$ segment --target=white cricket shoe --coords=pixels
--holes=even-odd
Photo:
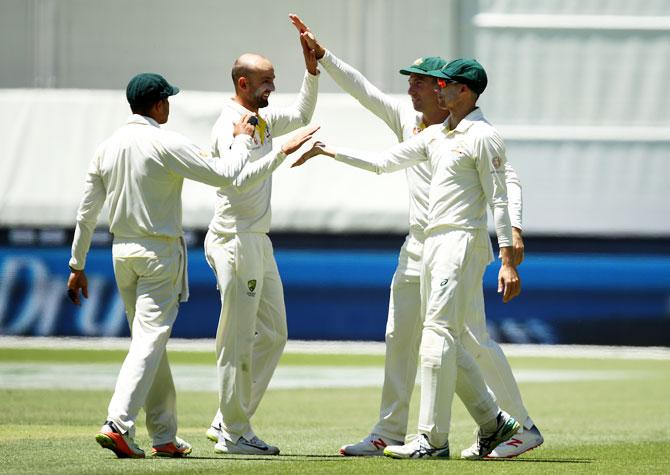
[[[216,426],[212,425],[207,429],[206,434],[207,439],[208,439],[213,442],[218,442],[222,434],[220,427],[221,426]]]
[[[240,437],[236,443],[222,437],[216,444],[214,448],[214,452],[221,454],[234,454],[257,455],[278,455],[280,451],[278,447],[273,446],[266,443],[254,435],[250,440]]]
[[[513,458],[531,450],[541,445],[544,441],[543,437],[537,427],[534,424],[531,429],[525,430],[516,434],[509,440],[498,445],[486,458]]]
[[[383,456],[385,448],[390,445],[402,445],[403,441],[391,439],[378,434],[372,433],[358,443],[346,445],[342,446],[339,450],[340,455],[347,456]]]
[[[480,429],[477,434],[477,438],[474,444],[461,452],[461,459],[478,460],[483,458],[490,454],[496,447],[516,434],[521,427],[518,421],[504,411],[500,411],[497,416],[497,429],[492,433],[486,434]]]
[[[388,457],[398,459],[421,458],[438,458],[449,459],[449,448],[448,444],[442,447],[434,447],[430,444],[426,435],[424,434],[420,434],[404,445],[389,446],[384,449],[384,455]]]

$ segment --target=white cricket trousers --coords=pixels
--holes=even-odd
[[[423,325],[423,315],[421,307],[420,276],[424,242],[409,234],[400,251],[399,262],[392,281],[385,338],[386,346],[385,371],[379,420],[371,432],[396,440],[404,440],[407,430],[410,400],[415,385],[419,350]],[[477,362],[489,388],[494,393],[499,406],[521,422],[529,418],[511,368],[500,346],[490,338],[486,326],[483,291],[475,301],[472,310],[467,316],[468,332],[462,336],[462,344]]]
[[[499,409],[492,395],[487,388],[480,370],[472,357],[462,346],[462,337],[466,330],[466,315],[471,311],[474,301],[482,291],[482,279],[485,268],[491,257],[490,244],[487,230],[444,229],[433,233],[426,239],[423,258],[421,282],[422,308],[425,316],[420,349],[421,393],[418,432],[427,435],[431,444],[439,448],[448,442],[453,397],[457,390],[464,404],[477,423],[481,425],[494,419]]]
[[[183,287],[186,259],[185,250],[180,239],[164,238],[153,238],[127,239],[115,238],[113,246],[113,264],[116,281],[124,304],[131,333],[131,341],[128,353],[120,370],[113,395],[108,408],[108,419],[114,422],[119,429],[135,437],[135,423],[140,409],[144,407],[146,414],[146,426],[154,446],[173,442],[177,433],[176,394],[166,352],[166,345],[178,312],[180,294],[188,291]]]
[[[224,438],[236,443],[240,437],[251,439],[254,435],[250,420],[261,401],[280,358],[287,340],[286,316],[282,284],[274,257],[271,241],[266,234],[256,233],[217,234],[209,231],[205,240],[205,250],[208,263],[214,271],[221,297],[221,311],[216,337],[216,350],[219,385],[219,409],[211,425],[220,426]]]

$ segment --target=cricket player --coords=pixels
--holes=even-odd
[[[215,184],[228,183],[239,174],[248,156],[249,126],[242,123],[236,125],[235,147],[230,150],[230,161],[214,162],[182,136],[161,129],[158,125],[167,122],[169,111],[168,97],[180,91],[157,74],[140,74],[131,79],[127,87],[127,98],[133,113],[125,125],[99,146],[89,167],[83,198],[77,213],[77,222],[70,263],[71,274],[68,283],[68,292],[74,303],[79,304],[79,289],[88,298],[87,282],[84,270],[88,251],[99,213],[106,199],[110,201],[110,231],[114,236],[113,253],[115,277],[124,303],[132,335],[129,351],[119,374],[115,391],[109,406],[107,420],[96,437],[99,444],[114,451],[118,457],[144,458],[145,453],[134,443],[135,421],[141,406],[146,409],[148,431],[153,441],[153,453],[157,455],[180,456],[191,453],[191,446],[176,436],[175,392],[165,348],[180,302],[188,298],[185,257],[181,225],[181,189],[184,176]]]
[[[286,316],[282,284],[274,257],[272,245],[268,235],[271,219],[271,177],[267,176],[242,186],[230,185],[218,188],[215,213],[205,240],[206,257],[215,274],[221,297],[221,309],[216,338],[216,352],[219,382],[219,407],[206,436],[216,443],[214,449],[217,454],[277,455],[280,450],[257,437],[251,426],[251,420],[263,396],[282,353],[287,339]],[[273,65],[268,59],[257,54],[244,54],[235,61],[232,71],[235,94],[225,105],[212,130],[212,151],[215,156],[222,155],[234,143],[233,126],[243,115],[252,114],[256,121],[250,161],[254,162],[272,151],[273,138],[310,123],[316,103],[318,87],[317,60],[302,41],[306,70],[301,89],[294,104],[284,109],[267,108],[269,95],[275,90]]]
[[[477,363],[463,346],[467,316],[482,292],[482,278],[486,266],[493,258],[487,227],[487,204],[492,208],[502,263],[499,273],[498,291],[503,293],[503,303],[520,293],[520,282],[513,257],[511,221],[509,217],[505,175],[505,152],[502,137],[484,118],[476,102],[488,83],[484,69],[475,60],[455,60],[430,75],[439,76],[441,106],[450,112],[444,124],[434,125],[379,156],[342,149],[335,151],[318,142],[296,162],[297,166],[316,154],[324,154],[351,165],[379,173],[394,171],[425,162],[429,165],[430,175],[428,214],[420,276],[422,312],[425,316],[420,346],[421,394],[418,436],[406,443],[387,446],[383,455],[395,458],[449,457],[448,439],[453,395],[457,392],[480,428],[474,445],[461,453],[462,458],[479,459],[488,456],[493,449],[516,433],[521,426],[514,418],[499,408],[485,384]]]
[[[409,233],[400,252],[399,263],[392,281],[385,341],[386,345],[385,372],[379,420],[369,435],[359,442],[341,447],[340,454],[350,456],[382,455],[384,447],[404,442],[407,429],[410,398],[414,388],[423,317],[421,307],[419,277],[428,216],[428,197],[431,177],[428,163],[420,163],[405,170],[410,198],[409,221]],[[311,30],[295,15],[288,15],[315,54],[320,64],[339,86],[386,123],[398,138],[399,142],[409,139],[429,126],[443,123],[449,115],[448,111],[439,107],[438,98],[434,91],[437,79],[428,72],[443,67],[447,62],[438,57],[424,57],[399,72],[410,77],[408,92],[412,100],[413,109],[383,93],[358,72],[321,45]],[[489,458],[514,457],[540,445],[544,440],[527,412],[511,369],[500,346],[489,337],[486,325],[483,293],[466,317],[467,332],[464,336],[463,344],[478,362],[487,385],[493,391],[500,406],[524,425],[509,445],[503,444],[490,454]],[[505,177],[509,199],[508,208],[512,226],[515,265],[522,263],[524,248],[521,229],[522,209],[521,185],[511,165],[505,162]]]
[[[134,441],[138,412],[144,406],[148,432],[153,441],[152,454],[156,456],[177,457],[188,455],[192,450],[190,444],[177,437],[176,395],[165,348],[181,302],[188,300],[186,248],[183,240],[181,195],[183,180],[187,178],[214,186],[223,186],[235,183],[242,184],[270,172],[286,155],[280,152],[249,164],[253,127],[248,122],[252,114],[246,114],[231,128],[231,146],[223,151],[225,158],[215,160],[181,135],[160,128],[168,119],[170,109],[168,98],[180,91],[158,74],[142,73],[132,78],[127,86],[126,95],[132,112],[125,125],[99,146],[89,167],[83,197],[77,213],[77,221],[69,266],[68,295],[75,304],[80,304],[80,291],[88,298],[87,278],[84,271],[88,251],[99,214],[106,200],[109,205],[110,230],[114,237],[112,250],[115,278],[124,303],[131,332],[130,348],[119,373],[106,420],[95,439],[100,445],[111,450],[120,458],[144,458],[145,453]],[[313,135],[308,131],[297,138],[284,152],[294,151]]]

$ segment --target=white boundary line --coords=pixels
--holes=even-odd
[[[585,358],[645,360],[670,360],[670,347],[589,346],[583,345],[537,345],[501,344],[506,356],[515,357]],[[11,349],[61,349],[126,350],[130,340],[126,338],[64,337],[32,337],[0,336],[0,348]],[[310,341],[290,340],[286,346],[285,353],[296,354],[340,354],[363,355],[384,355],[385,347],[384,342],[332,341]],[[168,350],[173,351],[214,352],[214,339],[183,339],[173,338],[168,344]]]

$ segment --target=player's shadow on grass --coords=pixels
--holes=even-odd
[[[323,459],[331,460],[333,459],[344,460],[348,459],[340,455],[325,455],[303,454],[282,454],[274,456],[243,455],[239,454],[233,455],[205,456],[194,456],[190,455],[184,459],[213,460],[223,460],[246,461],[250,462],[259,461],[286,462],[295,462],[295,460],[290,460],[287,458]]]
[[[242,462],[295,462],[295,459],[305,459],[313,461],[330,461],[334,460],[349,461],[356,459],[356,457],[344,457],[338,454],[328,455],[304,454],[283,454],[275,456],[265,456],[243,455],[235,455],[203,456],[195,456],[191,455],[181,460],[228,460]],[[488,464],[501,463],[553,463],[576,464],[587,464],[594,463],[596,459],[574,458],[516,458],[514,459],[490,459],[479,462]],[[459,461],[460,459],[455,458],[451,461]],[[167,458],[162,460],[176,460]],[[447,463],[448,459],[443,461]],[[473,463],[469,460],[468,463]]]
[[[578,458],[514,458],[512,459],[488,459],[484,462],[489,463],[521,463],[525,462],[538,463],[562,463],[585,464],[595,463],[596,459]]]

